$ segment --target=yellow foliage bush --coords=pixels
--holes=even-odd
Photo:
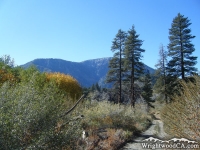
[[[46,77],[48,81],[53,80],[55,80],[56,84],[58,85],[59,89],[60,89],[67,93],[66,94],[70,96],[73,100],[79,98],[81,95],[82,90],[81,87],[76,79],[69,75],[67,75],[60,73],[46,73]]]
[[[4,70],[0,69],[0,85],[1,85],[6,81],[11,81],[9,82],[14,83],[16,80],[15,76],[8,72]]]

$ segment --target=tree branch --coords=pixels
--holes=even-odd
[[[80,99],[76,102],[74,106],[62,115],[59,117],[62,117],[68,114],[75,109],[75,108],[86,95],[85,93],[84,95],[82,95]]]

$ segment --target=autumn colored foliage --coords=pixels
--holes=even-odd
[[[11,83],[16,81],[16,80],[15,76],[11,73],[7,72],[6,70],[0,69],[0,85],[1,85],[6,81],[10,81]]]
[[[55,81],[59,88],[60,89],[67,93],[72,99],[76,99],[81,96],[81,91],[82,91],[80,86],[77,80],[71,76],[70,75],[66,75],[61,73],[46,73],[46,77],[48,81],[52,80],[56,80]]]

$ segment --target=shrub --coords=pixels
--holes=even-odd
[[[74,145],[73,141],[75,141],[80,134],[80,125],[78,121],[75,122],[71,125],[64,126],[63,130],[59,131],[59,132],[54,129],[59,121],[68,122],[73,115],[60,118],[61,114],[69,109],[69,105],[63,97],[63,96],[53,82],[49,82],[49,84],[44,87],[42,91],[35,87],[37,80],[37,74],[33,74],[25,84],[25,82],[12,86],[7,82],[3,84],[0,88],[0,145],[1,145],[0,149],[4,150],[11,149],[68,149]]]
[[[122,144],[127,141],[132,139],[132,136],[141,132],[147,129],[151,122],[150,121],[151,117],[147,115],[147,113],[142,110],[141,105],[142,104],[136,104],[134,109],[130,106],[126,105],[122,105],[111,103],[108,101],[103,101],[99,102],[95,101],[86,101],[81,105],[82,109],[81,110],[84,116],[84,117],[81,122],[84,130],[88,131],[89,136],[87,140],[87,145],[86,149],[94,149],[97,147],[101,149],[111,149],[109,150],[119,149]],[[80,111],[80,106],[79,109]]]
[[[88,110],[88,105],[84,111],[83,112],[84,116],[83,125],[86,128],[93,128],[93,129],[105,127],[108,128],[115,128],[138,132],[136,131],[141,131],[146,129],[150,122],[147,120],[151,118],[142,111],[141,110],[139,105],[136,106],[135,111],[131,106],[114,104],[107,101],[103,101],[101,102],[92,102],[92,103]]]
[[[48,86],[48,84],[45,73],[40,73],[38,69],[34,66],[32,66],[26,69],[24,69],[20,68],[19,73],[20,84],[25,85],[30,83],[30,79],[33,78],[33,74],[34,76],[34,82],[32,82],[32,86],[37,89],[41,91],[42,93],[44,87],[45,89],[45,86]]]
[[[15,67],[14,69],[14,60],[12,59],[11,58],[9,55],[5,55],[1,57],[0,60],[0,87],[4,82],[9,81],[11,85],[12,84],[16,84],[14,83],[19,82],[19,67]]]
[[[173,136],[179,137],[183,137],[191,139],[198,141],[200,140],[200,89],[200,77],[198,76],[197,76],[193,78],[195,80],[191,81],[187,80],[187,82],[183,81],[185,80],[180,81],[181,89],[179,89],[179,94],[176,95],[172,97],[173,101],[165,106],[162,111],[162,116],[161,116],[164,122],[165,126],[167,132]]]
[[[59,73],[46,73],[46,77],[48,81],[53,80],[55,80],[56,83],[59,88],[60,89],[68,94],[73,100],[79,98],[81,96],[81,92],[82,92],[81,88],[77,80],[72,77],[72,76]]]
[[[12,73],[5,71],[7,70],[1,69],[0,70],[0,87],[4,82],[9,81],[10,83],[14,83],[18,80],[17,79]]]

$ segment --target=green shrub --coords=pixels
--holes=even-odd
[[[132,131],[141,131],[146,129],[150,122],[149,121],[150,117],[147,115],[142,111],[141,110],[139,105],[134,108],[135,109],[133,112],[133,108],[131,106],[114,104],[106,101],[98,102],[93,101],[88,110],[88,106],[83,112],[84,116],[83,125],[86,128],[93,128],[93,129],[105,127],[108,128],[115,128]]]
[[[16,84],[14,83],[19,82],[19,72],[20,68],[19,67],[15,67],[14,69],[14,60],[11,60],[11,57],[9,55],[5,55],[1,57],[0,60],[0,87],[4,82],[9,81],[11,85],[12,84]]]
[[[0,149],[4,150],[15,149],[61,149],[66,147],[66,146],[70,147],[80,134],[80,125],[78,121],[73,123],[75,124],[66,126],[60,131],[56,131],[55,128],[58,122],[63,121],[67,122],[72,116],[61,118],[59,117],[67,110],[68,110],[71,104],[66,102],[59,90],[56,86],[54,82],[50,82],[43,87],[42,90],[36,86],[38,81],[38,73],[34,73],[29,79],[29,81],[19,83],[11,87],[9,83],[4,83],[0,88],[0,145],[1,145]]]

